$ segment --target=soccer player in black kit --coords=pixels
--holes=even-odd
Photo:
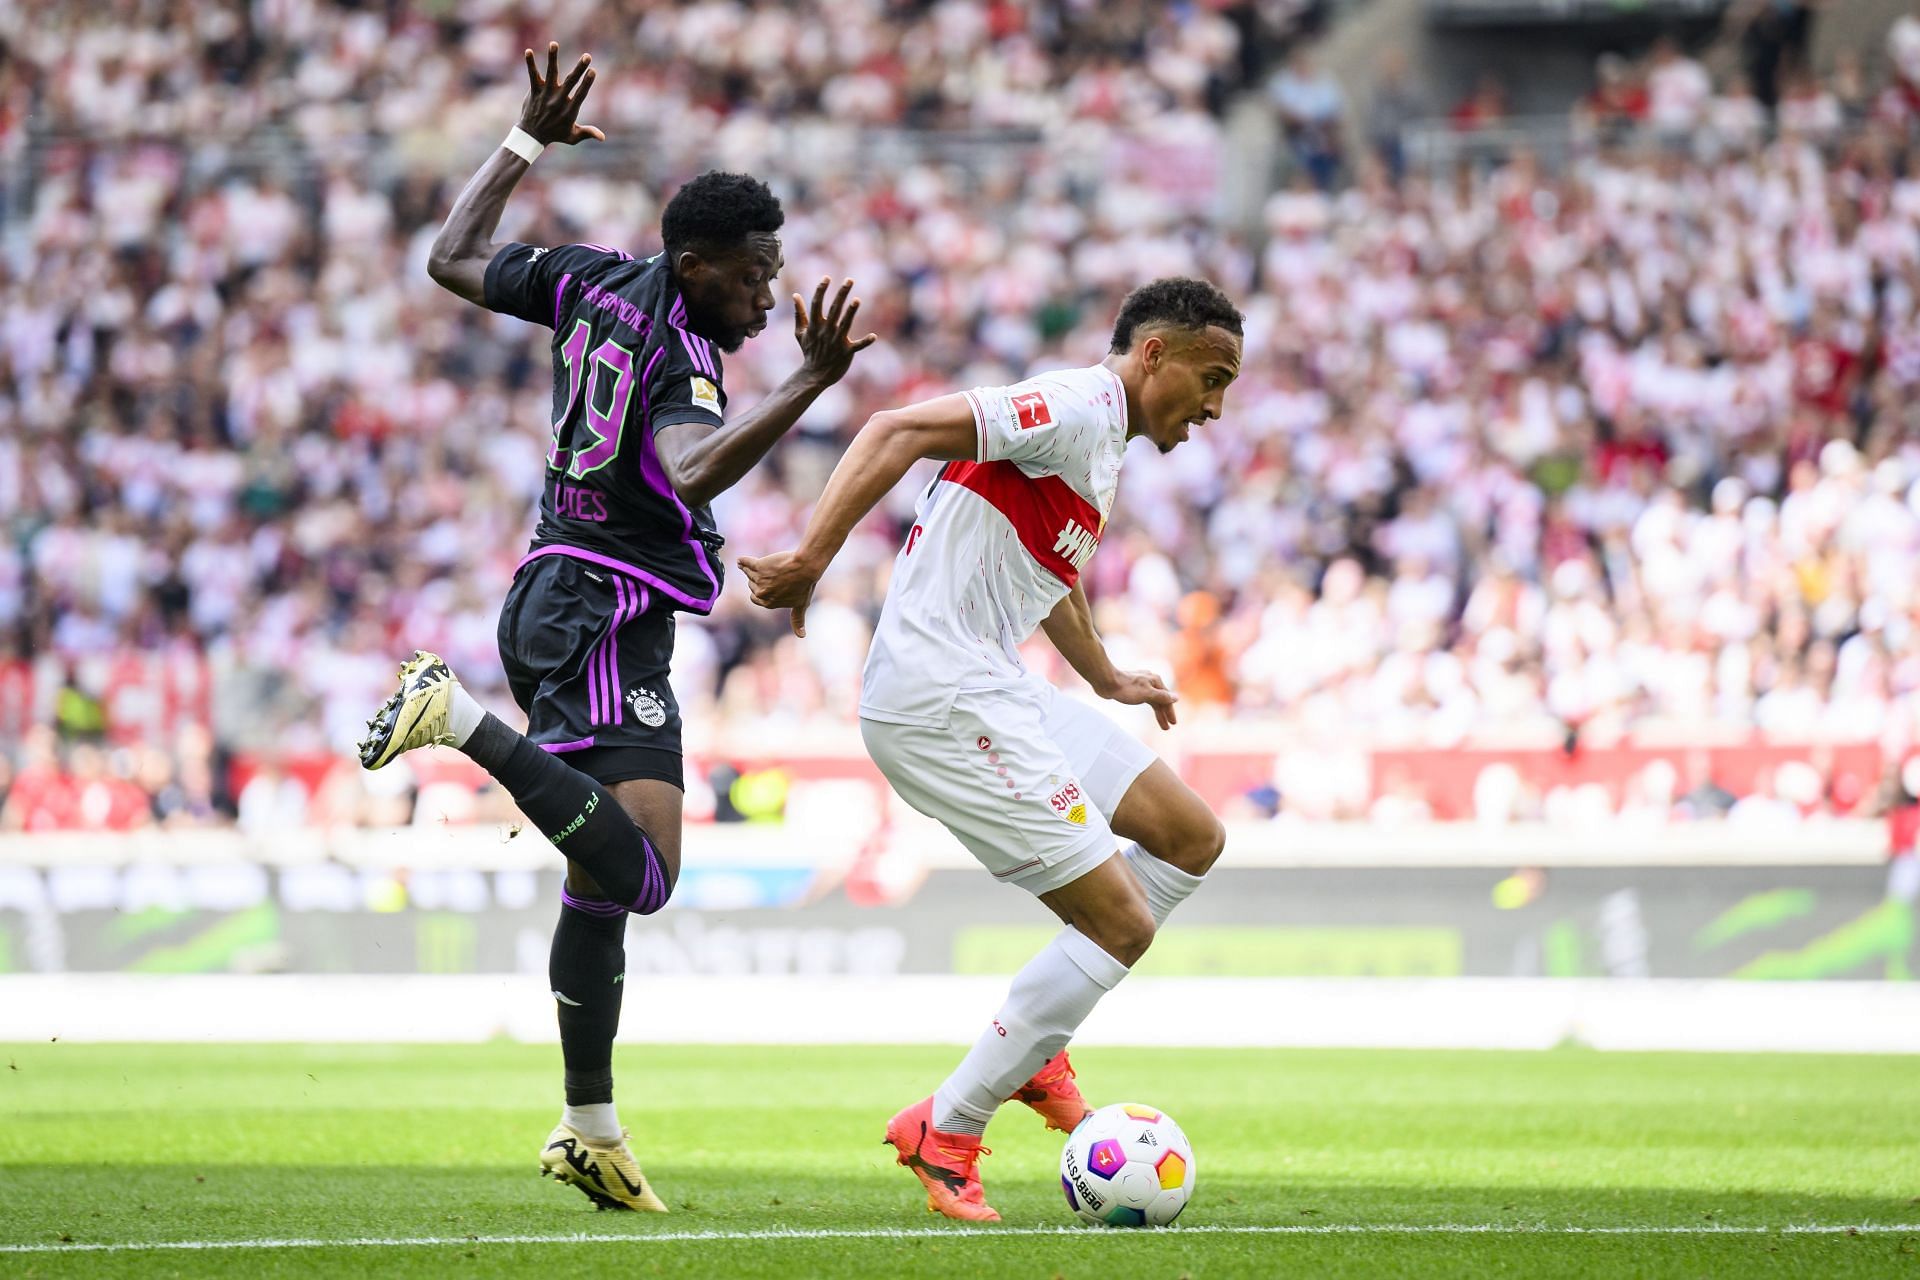
[[[490,243],[507,198],[545,145],[604,138],[575,119],[595,77],[585,55],[562,80],[554,43],[543,76],[530,49],[525,57],[531,87],[517,126],[461,193],[430,252],[432,279],[472,303],[553,328],[553,424],[539,524],[502,609],[497,639],[513,695],[530,720],[524,737],[477,705],[438,656],[420,651],[401,667],[398,691],[375,713],[359,754],[369,770],[421,745],[453,745],[485,767],[568,860],[550,966],[565,1064],[565,1112],[540,1155],[542,1171],[584,1191],[600,1207],[665,1212],[629,1150],[612,1102],[611,1060],[623,989],[626,915],[657,912],[670,897],[680,866],[683,781],[679,713],[668,679],[676,612],[710,613],[721,590],[721,541],[707,503],[742,477],[875,337],[849,338],[858,303],[845,281],[828,308],[822,279],[809,308],[794,298],[802,367],[757,406],[726,423],[723,357],[764,329],[781,260],[782,207],[766,186],[746,175],[711,172],[687,182],[663,210],[664,253],[640,262],[618,248]]]

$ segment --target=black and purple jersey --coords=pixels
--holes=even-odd
[[[621,251],[584,243],[548,248],[513,242],[494,256],[485,273],[484,302],[489,309],[553,328],[553,423],[540,518],[527,560],[557,553],[613,569],[649,585],[655,600],[679,610],[710,613],[720,592],[722,542],[708,507],[689,508],[671,488],[655,448],[654,434],[683,421],[721,425],[725,403],[720,355],[713,344],[687,330],[684,302],[662,255],[641,262]]]

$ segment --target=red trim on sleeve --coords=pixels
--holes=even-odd
[[[984,407],[971,389],[963,392],[973,417],[977,436],[975,462],[987,462],[987,437]]]

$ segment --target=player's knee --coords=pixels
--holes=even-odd
[[[1154,921],[1145,903],[1139,902],[1103,911],[1096,920],[1081,920],[1076,925],[1108,954],[1125,966],[1132,967],[1149,949],[1155,933]]]
[[[1210,810],[1202,809],[1194,819],[1182,823],[1169,841],[1172,847],[1164,854],[1151,850],[1164,861],[1191,875],[1206,875],[1224,850],[1226,835],[1224,826]]]
[[[677,883],[677,873],[649,848],[649,863],[643,873],[641,892],[629,908],[630,913],[645,916],[654,914],[664,908],[670,900]]]
[[[1209,871],[1224,851],[1226,832],[1224,825],[1216,815],[1208,811],[1203,822],[1199,823],[1192,836],[1189,866],[1185,868],[1190,874],[1203,875]]]

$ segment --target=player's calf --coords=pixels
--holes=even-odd
[[[399,690],[375,713],[359,751],[364,768],[379,769],[404,752],[427,745],[452,745],[474,759],[508,790],[522,811],[564,855],[583,866],[612,902],[636,914],[651,914],[666,905],[674,886],[674,871],[646,833],[598,781],[573,768],[480,708],[437,655],[419,650],[400,670]]]

